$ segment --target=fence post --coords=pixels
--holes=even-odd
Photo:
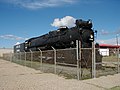
[[[20,62],[21,60],[21,51],[20,53]]]
[[[56,63],[57,65],[56,58],[56,51],[54,47],[51,48],[54,50],[54,66],[55,64],[54,70],[55,75],[56,73]]]
[[[94,78],[96,78],[96,53],[95,42],[94,45]]]
[[[26,52],[24,50],[25,55],[24,59],[25,57],[25,67],[26,65]]]
[[[33,53],[31,49],[30,48],[31,58],[31,67],[32,67],[33,55]]]
[[[15,62],[18,61],[18,51],[16,54],[16,58]]]
[[[15,58],[15,53],[13,53],[13,60],[12,58],[13,62]]]
[[[119,46],[117,49],[117,62],[118,72],[119,74],[119,63],[120,65],[119,60]]]
[[[96,78],[96,66],[95,53],[95,45],[93,40],[92,45],[92,78]]]
[[[76,49],[77,61],[77,79],[80,80],[81,78],[81,42],[77,40],[76,41]]]
[[[79,62],[80,74],[80,79],[82,79],[82,68],[81,64],[82,62],[81,57],[82,59],[81,52],[82,54],[81,47],[82,49],[81,45],[81,41],[79,41]]]
[[[40,48],[37,49],[40,51],[40,62],[42,68],[42,52]]]
[[[10,52],[10,62],[12,62],[12,59],[13,55],[12,54],[14,53]]]

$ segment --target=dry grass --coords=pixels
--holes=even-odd
[[[103,57],[102,60],[102,61],[109,62],[117,62],[117,56],[105,56],[107,57]]]

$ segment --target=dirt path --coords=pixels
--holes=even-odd
[[[73,79],[65,79],[56,75],[52,74],[43,73],[40,71],[35,70],[30,68],[18,65],[19,64],[11,63],[11,62],[0,59],[0,90],[105,90],[112,87],[116,86],[120,86],[120,74],[118,74],[111,76],[104,77],[93,79],[86,80],[82,81],[80,81]]]

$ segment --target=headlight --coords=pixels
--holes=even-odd
[[[94,37],[91,33],[89,40],[92,41],[94,40]]]

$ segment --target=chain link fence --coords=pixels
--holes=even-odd
[[[106,48],[108,49],[104,49],[104,50],[100,52],[102,56],[102,62],[101,63],[97,63],[96,61],[96,65],[101,65],[102,67],[100,69],[96,70],[96,77],[102,76],[105,75],[103,76],[110,75],[116,74],[120,72],[119,67],[120,69],[120,59],[119,61],[120,57],[120,52],[119,54],[120,49],[118,48]]]
[[[55,49],[52,46],[53,50],[41,51],[39,48],[39,51],[32,51],[28,52],[10,53],[6,53],[3,55],[3,59],[16,63],[17,63],[24,66],[30,67],[35,69],[40,70],[47,73],[52,73],[56,74],[60,76],[63,76],[68,79],[72,78],[80,80],[91,78],[101,77],[99,76],[114,74],[119,73],[120,69],[119,71],[120,66],[119,59],[120,58],[119,49],[109,49],[109,53],[109,55],[100,55],[99,48],[95,48],[94,41],[92,47],[93,48],[83,48],[79,47],[81,46],[80,42],[77,42],[77,46],[76,48],[62,49]],[[106,52],[104,53],[108,53],[108,52]]]

